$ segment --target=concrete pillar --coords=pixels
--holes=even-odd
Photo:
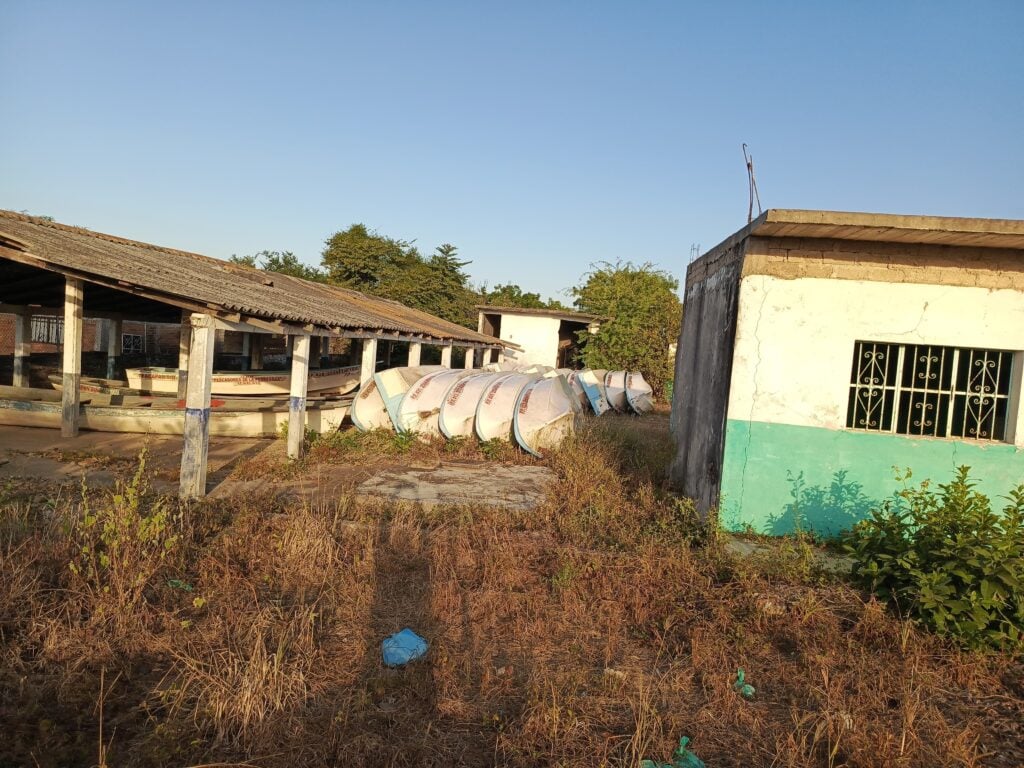
[[[258,333],[256,334],[251,334],[249,353],[248,370],[262,370],[263,366],[263,352],[266,335]]]
[[[191,343],[191,338],[194,328],[194,322],[191,313],[183,310],[179,338],[179,352],[177,397],[184,400],[187,396],[187,381],[189,366]],[[213,345],[211,341],[211,355]]]
[[[465,369],[470,369],[474,368],[475,354],[475,349],[467,347],[465,351],[464,366]]]
[[[291,373],[290,388],[287,456],[292,459],[297,459],[302,456],[304,448],[306,401],[310,364],[311,336],[303,335],[292,335]]]
[[[385,341],[383,351],[383,366],[386,370],[392,367],[392,355],[393,343],[390,341]]]
[[[409,345],[407,366],[420,366],[422,348],[422,343],[414,342]]]
[[[242,332],[241,363],[241,370],[250,370],[252,338],[253,334],[249,332]]]
[[[362,386],[372,379],[376,369],[377,347],[377,338],[365,339],[362,342],[362,355],[360,379],[360,385]]]
[[[448,368],[451,368],[452,362],[452,344],[447,344],[441,347],[441,365]]]
[[[330,363],[330,342],[331,340],[329,336],[321,336],[320,351],[320,367],[328,367]]]
[[[492,348],[488,348],[483,354],[483,365],[491,364],[495,362],[495,350]]]
[[[12,385],[16,387],[30,387],[31,324],[31,315],[28,311],[15,315],[15,322],[13,372]]]
[[[187,370],[187,385],[184,422],[184,442],[181,462],[179,494],[181,498],[201,498],[206,492],[207,460],[209,444],[209,425],[215,338],[215,324],[212,316],[194,313],[190,318],[190,337],[189,360],[191,364]]]
[[[82,354],[83,322],[83,284],[81,280],[66,277],[64,312],[64,333],[62,379],[62,420],[61,433],[64,438],[76,437],[79,431],[80,413],[80,385]]]
[[[123,320],[119,319],[107,320],[107,356],[106,379],[114,379],[119,367],[122,348]]]

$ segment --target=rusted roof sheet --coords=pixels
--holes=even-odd
[[[504,346],[502,341],[390,300],[371,296],[356,291],[253,268],[197,254],[121,238],[0,209],[0,258],[18,260],[100,283],[145,291],[150,297],[185,307],[197,304],[222,313],[302,325],[313,325],[325,330],[377,332],[426,337],[430,340]]]

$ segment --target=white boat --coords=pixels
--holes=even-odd
[[[80,428],[86,430],[123,433],[182,434],[184,426],[184,409],[168,398],[158,398],[166,402],[162,406],[146,405],[134,406],[128,405],[80,404]],[[290,416],[287,405],[276,405],[272,407],[238,409],[219,406],[213,400],[208,424],[210,436],[239,437],[277,437],[283,425],[288,423]],[[48,399],[32,399],[0,397],[0,424],[15,426],[56,428],[61,428],[62,404]],[[337,431],[348,411],[350,403],[345,400],[312,406],[306,405],[306,428],[321,433]]]
[[[517,442],[527,451],[537,457],[543,457],[542,451],[557,448],[567,436],[573,433],[578,409],[577,401],[563,376],[544,378],[525,387],[520,394],[514,411],[513,428]]]
[[[289,397],[291,372],[287,370],[277,371],[243,371],[213,372],[211,393],[216,395],[237,396],[244,395]],[[359,386],[360,366],[350,366],[341,368],[313,369],[309,370],[308,393],[346,394],[353,391]],[[178,386],[178,368],[145,367],[125,369],[129,388],[148,393],[176,394]]]
[[[589,400],[580,378],[582,371],[577,371],[569,371],[565,378],[576,397],[579,403],[581,410],[589,409]]]
[[[428,374],[435,371],[446,370],[443,366],[433,365],[426,366],[411,366],[391,368],[374,374],[374,381],[393,425],[398,429],[398,411],[401,401],[411,386]]]
[[[448,370],[444,369],[426,375],[414,384],[403,398],[399,406],[397,428],[403,433],[416,433],[424,437],[441,435],[438,420],[440,409],[449,390],[459,381],[469,376],[477,375],[477,371],[469,369]]]
[[[480,398],[475,415],[475,431],[481,442],[496,439],[508,442],[512,439],[514,412],[520,394],[524,387],[538,379],[537,374],[513,373],[506,373],[490,383]]]
[[[599,416],[611,409],[607,400],[603,383],[604,372],[585,369],[577,377],[585,392],[590,406],[594,413]]]
[[[360,390],[353,402],[350,416],[353,423],[360,431],[365,432],[381,429],[388,431],[394,431],[395,427],[389,415],[385,404],[374,380],[370,378]]]
[[[638,414],[650,412],[654,408],[653,391],[651,386],[639,372],[631,372],[626,374],[625,383],[625,390],[627,402],[631,409]]]
[[[618,412],[626,412],[628,408],[625,389],[625,371],[608,371],[605,377],[605,384],[607,400],[614,410]]]
[[[505,374],[490,372],[467,377],[456,383],[448,392],[442,404],[438,417],[438,424],[441,432],[446,438],[467,437],[474,433],[477,408],[485,390],[497,379],[503,378]]]

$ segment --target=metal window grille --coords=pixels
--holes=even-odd
[[[122,354],[130,355],[131,354],[141,354],[145,351],[143,334],[122,334]]]
[[[998,441],[1005,440],[1013,367],[1013,352],[927,345],[905,345],[859,341],[855,345],[848,406],[847,428],[921,436],[952,437]]]
[[[63,344],[64,326],[64,318],[57,316],[37,315],[33,315],[31,319],[31,342],[59,345]]]

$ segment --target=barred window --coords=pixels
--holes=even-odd
[[[63,316],[33,315],[31,319],[31,342],[59,345],[63,344],[64,321]]]
[[[122,334],[122,354],[141,354],[145,352],[144,343],[144,337],[140,334]]]
[[[858,341],[855,345],[848,405],[847,428],[920,436],[947,437],[999,441],[1005,440],[1013,367],[1013,352],[928,345],[911,345]]]

